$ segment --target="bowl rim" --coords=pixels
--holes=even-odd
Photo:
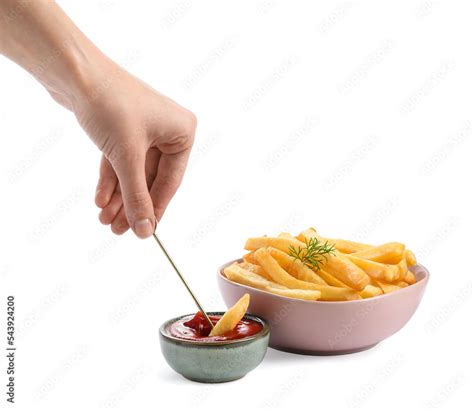
[[[422,269],[425,276],[412,285],[410,285],[397,291],[368,298],[344,301],[331,301],[309,300],[299,299],[275,294],[267,291],[231,281],[224,275],[223,270],[228,266],[236,262],[243,262],[243,258],[238,258],[220,266],[217,272],[218,279],[224,280],[230,284],[247,289],[280,298],[291,301],[294,301],[298,303],[317,304],[322,304],[339,306],[342,304],[356,304],[365,303],[376,300],[377,301],[381,300],[382,298],[395,297],[403,292],[411,291],[418,287],[425,287],[429,279],[430,275],[429,270],[423,265],[418,263],[413,267],[418,267]]]
[[[160,335],[165,339],[177,344],[180,344],[190,346],[215,347],[219,347],[229,345],[245,344],[264,337],[269,334],[270,328],[267,321],[259,316],[253,314],[245,313],[244,318],[256,321],[262,325],[262,329],[256,334],[242,338],[236,339],[204,342],[197,340],[182,339],[171,335],[165,332],[166,327],[170,324],[186,317],[193,317],[196,313],[192,313],[188,314],[182,315],[167,320],[160,326],[159,331]],[[209,315],[222,315],[226,312],[220,311],[205,312]]]

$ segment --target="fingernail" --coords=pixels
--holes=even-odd
[[[144,239],[152,235],[154,227],[150,219],[145,219],[135,222],[134,227],[134,231],[137,236],[143,239]]]

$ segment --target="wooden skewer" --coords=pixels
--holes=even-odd
[[[189,286],[185,279],[172,259],[154,231],[153,236],[156,241],[165,255],[184,285],[193,299],[198,308],[203,315],[206,320],[211,327],[211,330],[214,326],[207,314]]]

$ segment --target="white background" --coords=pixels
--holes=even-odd
[[[15,295],[17,328],[17,409],[159,408],[171,398],[184,407],[221,408],[243,406],[248,401],[257,407],[364,408],[466,408],[472,404],[473,371],[472,264],[473,91],[472,6],[468,1],[342,2],[238,1],[60,1],[74,21],[104,51],[147,82],[195,112],[199,120],[196,144],[184,182],[159,227],[162,238],[208,310],[225,308],[214,279],[217,266],[242,254],[246,237],[315,227],[324,235],[374,243],[404,241],[433,275],[418,311],[404,329],[368,352],[338,357],[308,357],[270,350],[260,367],[237,382],[206,386],[188,381],[171,371],[159,351],[158,326],[167,319],[196,309],[152,239],[141,242],[130,233],[118,238],[99,223],[93,201],[100,155],[69,113],[56,104],[30,76],[3,57],[0,62],[0,217],[0,298],[5,307],[7,295]],[[1,350],[5,343],[5,310],[2,306]],[[6,359],[1,360],[4,387]],[[2,386],[1,403],[7,407]]]

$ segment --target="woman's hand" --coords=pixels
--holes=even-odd
[[[87,91],[72,104],[72,109],[82,127],[103,153],[96,195],[96,205],[102,209],[98,218],[104,224],[111,225],[112,231],[117,234],[123,234],[131,226],[138,237],[145,238],[151,235],[155,227],[155,219],[160,220],[168,204],[181,183],[193,142],[196,126],[196,119],[194,115],[170,99],[160,94],[113,63],[108,62],[109,67],[90,84],[86,86]]]
[[[105,56],[74,24],[53,0],[37,0],[33,2],[19,2],[15,0],[1,0],[0,5],[0,52],[26,69],[44,86],[56,101],[73,111],[82,127],[103,153],[95,203],[101,208],[100,219],[102,223],[112,225],[112,231],[121,235],[131,226],[138,237],[145,238],[151,235],[155,227],[155,218],[159,220],[181,182],[193,142],[196,125],[196,120],[193,114],[131,75]]]

